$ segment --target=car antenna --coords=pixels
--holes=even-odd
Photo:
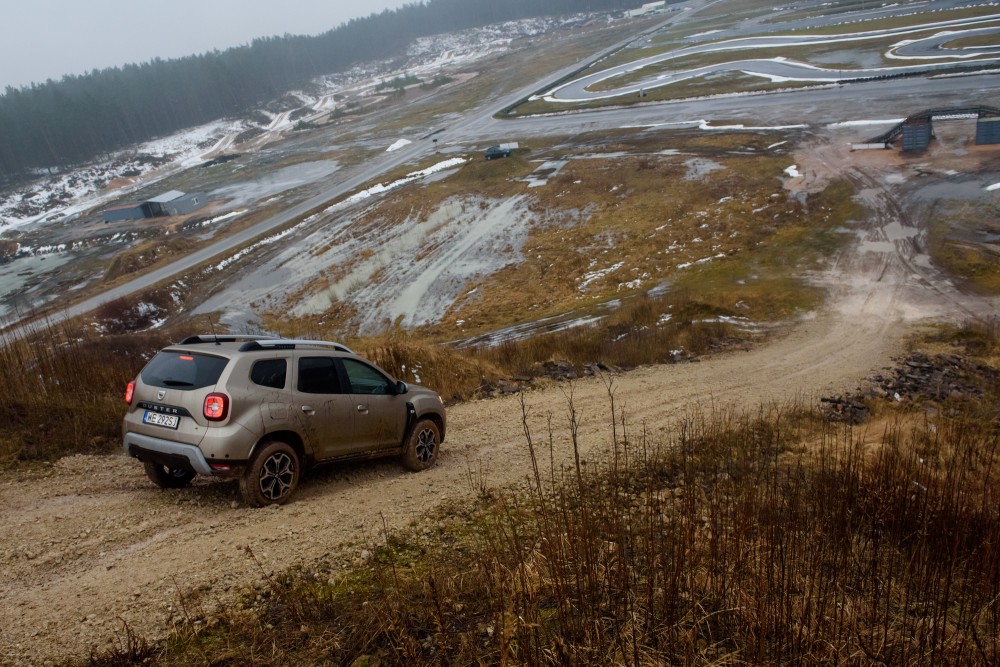
[[[215,345],[221,345],[218,336],[215,331],[213,321],[210,315],[207,315],[209,326],[212,334],[215,340]]]

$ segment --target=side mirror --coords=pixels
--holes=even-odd
[[[407,394],[408,388],[405,382],[401,381],[397,381],[395,388],[395,394],[399,395]]]

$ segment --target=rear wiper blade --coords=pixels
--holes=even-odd
[[[162,379],[163,384],[169,387],[189,387],[193,386],[193,383],[185,381],[170,379]]]

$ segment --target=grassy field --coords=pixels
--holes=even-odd
[[[953,41],[942,44],[942,48],[949,49],[975,48],[978,47],[1000,47],[1000,33],[986,34],[959,38]]]
[[[721,315],[732,315],[740,296],[752,291],[760,295],[769,281],[790,286],[789,265],[779,263],[756,273],[748,269],[764,249],[788,247],[808,264],[819,258],[801,249],[805,237],[794,230],[810,230],[808,235],[821,236],[848,218],[787,199],[780,178],[789,158],[768,148],[773,141],[767,133],[727,133],[711,134],[628,130],[609,135],[572,137],[573,153],[565,153],[565,141],[524,141],[516,157],[499,161],[471,160],[447,179],[419,187],[409,187],[372,206],[351,228],[361,237],[377,239],[402,219],[426,220],[448,202],[484,209],[514,197],[524,197],[533,222],[523,247],[510,250],[511,265],[475,281],[476,297],[457,301],[438,324],[421,328],[415,336],[433,341],[447,341],[571,311],[616,298],[635,296],[666,282],[684,285],[684,294],[699,294],[699,277],[716,264],[732,267],[728,297],[720,287],[711,306]],[[347,297],[323,313],[290,323],[284,306],[277,302],[265,313],[265,326],[280,326],[283,333],[350,340],[355,334],[354,307]],[[802,287],[794,299],[789,288],[776,291],[765,308],[763,298],[751,298],[751,310],[739,314],[761,320],[787,318],[817,298]],[[291,305],[346,278],[371,255],[360,254],[352,260],[320,272],[284,300]],[[524,182],[542,159],[567,159],[567,165],[543,186],[531,188]],[[657,306],[664,315],[671,304],[668,299]],[[698,165],[706,165],[708,173],[696,173]]]
[[[933,261],[971,289],[984,294],[1000,294],[1000,254],[994,245],[974,241],[968,237],[982,227],[982,221],[990,218],[990,206],[975,202],[947,202],[939,204],[936,214],[938,219],[930,228],[927,241],[928,251]]]
[[[268,576],[261,588],[248,588],[240,602],[211,616],[193,609],[165,643],[153,644],[123,629],[118,646],[90,656],[87,666],[222,664],[462,665],[467,664],[543,665],[592,664],[777,665],[782,664],[993,665],[1000,659],[1000,526],[995,517],[1000,494],[1000,440],[996,426],[996,386],[983,403],[955,403],[930,412],[872,401],[876,421],[866,427],[839,426],[800,406],[773,406],[742,414],[725,410],[688,414],[656,437],[637,427],[613,404],[614,380],[608,378],[609,410],[616,417],[606,436],[605,458],[563,468],[550,463],[549,434],[523,431],[534,465],[534,477],[514,488],[493,488],[470,473],[470,500],[442,508],[409,531],[372,536],[369,559],[346,569],[322,561]],[[1000,349],[995,322],[937,333],[994,358]]]

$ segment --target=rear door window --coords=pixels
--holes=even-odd
[[[314,394],[337,394],[342,393],[338,372],[332,357],[304,357],[299,359],[297,388],[299,392]]]
[[[175,351],[161,351],[150,361],[139,375],[145,384],[156,387],[186,390],[193,390],[216,385],[229,360],[225,358],[201,354],[184,353]]]
[[[251,381],[256,384],[261,386],[279,389],[284,388],[285,384],[287,369],[287,363],[285,359],[268,359],[255,362],[251,370],[250,377]]]

